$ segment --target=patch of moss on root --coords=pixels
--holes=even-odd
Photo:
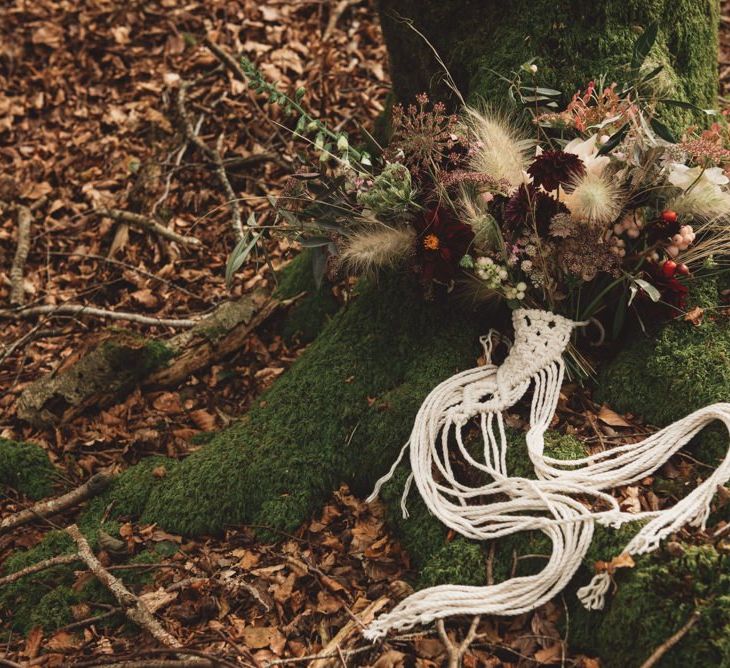
[[[35,444],[27,442],[18,442],[6,439],[0,437],[0,484],[5,485],[33,499],[39,499],[51,495],[56,477],[55,470],[43,448]]]
[[[93,579],[80,593],[70,590],[75,581],[74,571],[82,566],[80,562],[67,565],[57,566],[26,577],[0,589],[0,608],[15,629],[26,632],[41,620],[49,620],[41,625],[50,630],[71,622],[70,606],[82,600],[103,603],[113,603],[109,593]],[[111,535],[118,535],[119,519],[136,518],[141,514],[150,492],[161,479],[153,472],[162,473],[161,467],[170,472],[177,462],[163,457],[151,457],[122,473],[115,479],[105,493],[91,501],[79,519],[79,527],[95,550],[98,545],[98,530],[102,529]],[[13,554],[3,565],[4,576],[51,557],[75,552],[75,544],[64,531],[54,531],[47,534],[42,542],[30,550]],[[150,563],[159,560],[160,556],[156,551],[147,551],[133,557],[129,563]],[[126,584],[143,584],[149,576],[133,571],[122,574]],[[107,520],[101,521],[106,514]]]
[[[653,338],[639,334],[605,366],[599,378],[596,393],[597,400],[606,402],[615,410],[640,415],[650,423],[660,426],[665,426],[696,410],[713,403],[730,401],[730,317],[708,310],[699,326],[680,320],[667,324]],[[697,455],[708,463],[715,463],[726,454],[728,440],[723,428],[714,426],[703,431],[693,444]],[[712,309],[719,304],[717,278],[711,277],[693,282],[691,294],[692,303],[706,309]]]
[[[283,375],[238,424],[212,438],[206,446],[182,462],[153,491],[143,513],[143,520],[158,522],[169,530],[190,534],[221,531],[225,525],[239,523],[259,524],[290,531],[302,523],[343,480],[360,489],[367,488],[386,470],[410,432],[411,423],[426,392],[438,381],[474,363],[480,326],[478,319],[449,309],[448,305],[425,303],[412,277],[392,276],[362,289],[362,294],[330,321],[306,353]]]

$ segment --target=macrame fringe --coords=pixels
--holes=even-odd
[[[689,523],[704,527],[716,488],[730,479],[730,452],[713,474],[674,507],[661,511],[626,513],[606,490],[633,483],[651,474],[706,426],[719,419],[730,432],[730,404],[720,403],[699,410],[637,444],[628,444],[576,460],[562,460],[544,456],[544,435],[555,413],[565,371],[562,356],[576,322],[539,310],[522,310],[514,312],[515,341],[503,365],[492,365],[493,335],[482,338],[487,364],[452,376],[434,389],[421,406],[408,442],[387,474],[377,482],[370,500],[374,499],[409,449],[411,471],[401,503],[406,518],[405,501],[413,480],[430,512],[449,528],[472,540],[490,540],[523,531],[540,530],[550,538],[553,547],[549,562],[539,574],[517,577],[486,587],[443,585],[418,591],[369,625],[364,637],[374,641],[393,629],[403,630],[441,618],[461,614],[517,615],[534,609],[554,597],[568,584],[584,559],[592,539],[595,522],[616,528],[629,521],[648,520],[623,551],[635,555],[656,550],[662,539]],[[502,412],[520,400],[532,384],[533,392],[526,446],[538,480],[509,476],[506,464],[507,442]],[[602,609],[611,583],[608,573],[599,573],[576,594],[586,608],[593,610]],[[450,460],[455,448],[466,463],[489,476],[490,482],[472,487],[457,480]],[[478,418],[483,441],[482,462],[474,458],[463,442],[462,431],[473,418]],[[572,496],[591,496],[607,510],[592,511]]]

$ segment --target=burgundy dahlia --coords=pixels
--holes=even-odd
[[[471,227],[455,219],[451,211],[443,207],[436,206],[425,213],[415,224],[418,233],[417,242],[417,254],[421,268],[423,281],[427,284],[434,280],[444,283],[451,281],[455,276],[460,260],[466,253],[474,237]]]
[[[556,190],[559,185],[568,183],[572,180],[585,174],[585,166],[583,162],[577,155],[559,150],[547,150],[537,157],[527,171],[533,178],[534,185],[541,186],[548,191]]]
[[[552,217],[559,213],[569,213],[567,207],[551,196],[544,192],[539,190],[532,184],[523,184],[509,200],[504,208],[504,220],[513,229],[526,225],[531,227],[534,222],[541,237],[547,235]]]

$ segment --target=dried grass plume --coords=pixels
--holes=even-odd
[[[514,189],[524,182],[524,173],[530,161],[530,152],[533,142],[520,137],[513,127],[497,115],[492,113],[479,111],[471,107],[465,107],[466,122],[470,132],[478,144],[470,159],[471,167],[475,171],[487,174],[496,180],[505,179]]]
[[[568,193],[564,196],[563,201],[569,209],[573,218],[591,223],[604,225],[613,222],[621,213],[625,200],[625,195],[609,174],[597,174],[589,172],[574,180]]]
[[[379,226],[361,228],[345,239],[340,248],[340,263],[355,274],[372,274],[379,269],[395,266],[406,256],[412,252],[416,236],[415,230],[411,228],[396,228],[383,225]]]

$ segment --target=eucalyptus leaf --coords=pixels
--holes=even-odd
[[[673,144],[678,143],[676,138],[668,127],[656,118],[652,118],[650,121],[650,126],[657,136],[666,141]]]
[[[659,65],[650,71],[642,77],[641,82],[645,83],[653,79],[661,73],[664,69],[664,65]]]
[[[658,101],[668,106],[671,106],[689,110],[708,115],[716,115],[717,111],[713,109],[703,109],[689,102],[679,100],[662,98]]]
[[[314,280],[317,289],[321,288],[326,273],[327,261],[327,252],[325,247],[318,247],[313,249],[312,254],[312,264]]]
[[[619,145],[626,135],[629,129],[629,124],[625,123],[618,131],[612,135],[608,139],[598,152],[598,155],[606,155],[612,151],[615,147]]]
[[[330,243],[330,239],[327,237],[323,237],[306,237],[301,239],[300,242],[303,247],[314,248],[319,247],[326,246]]]
[[[658,289],[646,280],[635,278],[633,280],[632,289],[634,286],[634,284],[643,290],[651,300],[653,302],[659,302],[661,298],[661,295]],[[632,298],[629,303],[630,304],[634,297],[636,293],[632,291]]]
[[[658,30],[658,22],[653,22],[647,26],[642,34],[638,38],[634,46],[631,66],[635,69],[639,69],[646,59],[657,38]]]

